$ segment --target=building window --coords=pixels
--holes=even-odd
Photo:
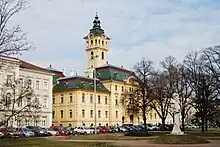
[[[53,111],[52,116],[53,120],[55,117],[55,111]]]
[[[153,114],[152,116],[152,111],[150,114],[150,118],[152,121]]]
[[[108,111],[105,111],[105,118],[108,118]]]
[[[122,93],[124,91],[124,87],[122,85]]]
[[[102,111],[98,110],[98,118],[101,118],[101,112]]]
[[[94,57],[94,52],[92,50],[91,55],[91,59],[95,58]]]
[[[101,104],[101,99],[99,94],[98,97],[98,104]]]
[[[72,118],[72,110],[69,110],[69,118]]]
[[[104,41],[102,41],[102,46],[104,46]]]
[[[107,103],[107,96],[105,96],[105,103],[107,106],[108,101]]]
[[[31,98],[27,98],[27,105],[31,105]]]
[[[71,103],[73,101],[72,97],[72,93],[69,93],[69,102]]]
[[[47,90],[48,88],[48,82],[46,81],[44,81],[44,89]]]
[[[85,100],[85,93],[82,93],[82,101],[84,104]]]
[[[36,83],[36,89],[39,90],[40,88],[40,81],[37,80]]]
[[[22,99],[19,99],[17,105],[19,107],[23,106],[22,105]]]
[[[90,94],[90,103],[93,103],[93,96],[94,95]]]
[[[118,99],[115,100],[115,104],[117,107],[118,103]]]
[[[104,59],[104,52],[102,52],[102,59]]]
[[[61,118],[63,118],[63,110],[61,110],[60,113]]]
[[[155,119],[157,119],[157,113],[155,113],[154,116]]]
[[[117,91],[117,85],[115,85],[115,91]]]
[[[47,98],[44,98],[43,103],[43,108],[47,108]]]
[[[93,110],[90,110],[90,117],[93,118]]]
[[[130,86],[129,88],[129,92],[131,92],[132,91]]]
[[[84,119],[85,115],[85,110],[83,108],[82,112],[82,116]]]
[[[32,80],[30,79],[28,79],[27,83],[27,87],[29,87],[30,88],[32,84]]]
[[[44,120],[42,120],[42,126],[45,126],[46,125],[46,121]]]
[[[118,118],[118,111],[116,111],[116,118]]]
[[[64,103],[64,98],[62,93],[61,95],[60,102],[61,104]]]
[[[25,79],[21,78],[19,80],[19,86],[22,87],[24,86],[24,80]]]

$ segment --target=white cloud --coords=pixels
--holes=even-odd
[[[30,32],[29,39],[34,41],[37,51],[25,53],[22,58],[44,66],[51,64],[60,69],[64,68],[78,70],[82,75],[87,64],[83,38],[92,26],[92,22],[97,8],[103,27],[108,35],[112,38],[110,44],[109,59],[110,63],[118,65],[123,65],[128,68],[130,68],[143,57],[147,56],[157,63],[166,56],[171,55],[180,60],[183,59],[186,53],[194,49],[201,48],[220,42],[220,20],[217,18],[220,13],[220,9],[213,6],[220,5],[220,2],[212,2],[205,0],[180,0],[176,1],[162,0],[140,0],[136,1],[132,0],[67,0],[62,1],[58,0],[31,0],[31,5],[29,9],[19,14],[19,17],[15,18],[13,22],[20,23],[23,29]]]

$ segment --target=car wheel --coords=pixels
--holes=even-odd
[[[84,132],[85,136],[87,133],[88,132]]]

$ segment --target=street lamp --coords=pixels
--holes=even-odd
[[[95,121],[94,119],[95,123],[95,134],[97,134],[97,119],[96,104],[96,87],[97,89],[96,84],[96,62],[95,58],[98,58],[100,56],[96,55],[93,57],[94,63],[93,77],[94,79],[94,100],[95,98],[94,103],[95,119],[94,117]]]

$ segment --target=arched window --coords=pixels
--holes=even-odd
[[[95,45],[97,45],[97,39],[95,39]]]
[[[102,41],[102,46],[104,46],[104,41]]]
[[[93,40],[91,40],[91,45],[93,45]]]
[[[102,59],[104,59],[104,52],[102,52]]]
[[[101,44],[100,38],[98,41],[99,45]]]
[[[91,53],[91,59],[93,59],[94,55],[93,50]]]

